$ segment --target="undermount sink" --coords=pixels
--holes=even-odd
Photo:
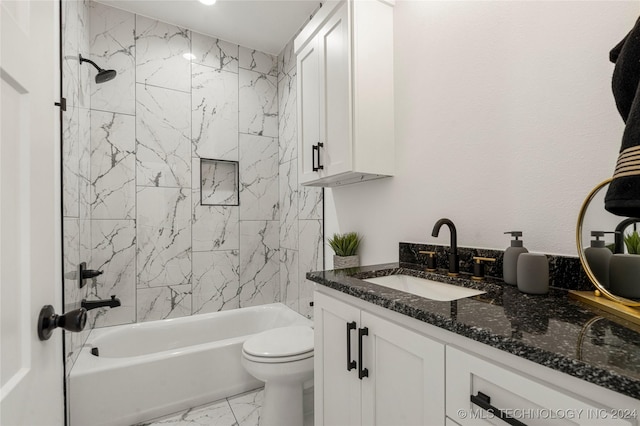
[[[394,275],[364,279],[364,281],[372,283],[389,288],[402,291],[433,300],[440,301],[451,301],[474,296],[485,293],[484,291],[453,285],[422,278],[415,277],[407,275],[398,274]]]

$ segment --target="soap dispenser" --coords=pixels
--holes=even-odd
[[[513,238],[511,241],[511,246],[505,250],[503,262],[503,278],[506,284],[517,285],[517,263],[519,255],[523,253],[528,253],[528,250],[523,245],[523,241],[517,238],[522,237],[523,233],[520,231],[509,231],[504,234],[511,234]]]
[[[605,233],[612,233],[614,232],[596,231],[591,231],[591,236],[596,238],[591,240],[591,246],[584,250],[585,257],[591,270],[600,283],[607,289],[609,286],[609,270],[611,258],[613,255],[612,251],[605,247],[605,241],[599,238],[604,237]]]

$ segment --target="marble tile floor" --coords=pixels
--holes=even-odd
[[[136,425],[137,426],[248,426],[258,426],[260,419],[260,410],[263,398],[264,388],[260,388],[243,394],[233,396],[208,404]]]
[[[136,425],[137,426],[254,426],[259,426],[260,422],[260,412],[262,404],[264,392],[264,388],[260,388],[252,391],[230,397],[208,404]],[[312,412],[305,415],[304,426],[313,426],[313,414]]]

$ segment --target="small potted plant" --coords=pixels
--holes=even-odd
[[[640,282],[637,280],[640,275],[640,236],[637,231],[633,232],[624,236],[624,241],[627,250],[627,254],[614,254],[611,259],[609,272],[610,288],[611,292],[618,296],[630,298],[640,298]]]
[[[626,246],[628,254],[640,254],[640,236],[637,231],[632,231],[634,232],[624,237],[624,242]]]
[[[359,257],[357,253],[361,241],[361,237],[355,232],[351,232],[343,234],[334,234],[333,237],[328,240],[329,244],[335,253],[333,259],[334,269],[339,269],[355,267],[359,266]]]

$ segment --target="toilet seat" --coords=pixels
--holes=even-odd
[[[314,337],[314,333],[312,328],[308,326],[292,326],[273,329],[260,333],[246,340],[243,345],[243,355],[249,360],[257,362],[270,363],[279,363],[290,362],[305,359],[313,356]]]
[[[254,356],[247,353],[243,349],[243,357],[248,360],[253,362],[262,363],[274,363],[272,364],[281,363],[286,363],[303,360],[309,358],[313,357],[314,354],[313,351],[305,352],[307,353],[292,356],[280,357],[266,357]]]

